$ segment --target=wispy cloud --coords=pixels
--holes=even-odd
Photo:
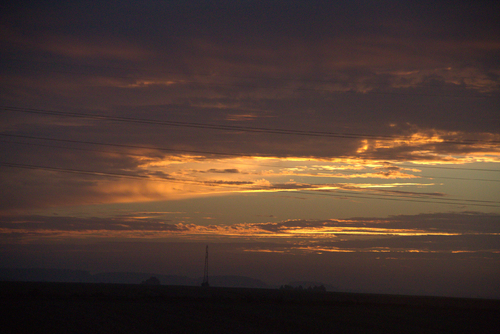
[[[261,193],[311,191],[347,196],[351,193],[400,197],[413,196],[449,199],[453,201],[461,199],[442,190],[441,175],[428,173],[422,174],[422,168],[400,167],[386,161],[354,158],[318,159],[263,157],[212,158],[189,155],[170,156],[138,155],[107,155],[91,162],[85,154],[76,157],[72,154],[57,157],[61,165],[71,165],[79,158],[82,168],[50,167],[50,162],[45,162],[49,167],[26,165],[25,171],[4,167],[6,177],[0,180],[6,186],[4,212],[22,209],[51,207],[93,203],[117,203],[182,199],[223,194]],[[476,157],[469,155],[463,158],[426,161],[424,166],[438,166],[461,163],[475,163],[494,158],[490,155]],[[463,198],[463,204],[474,205],[473,201]],[[23,201],[15,201],[22,194]],[[26,182],[16,182],[20,177]],[[43,188],[43,195],[36,190]],[[490,201],[492,206],[496,201]]]
[[[180,223],[175,221],[148,217],[83,218],[44,216],[22,216],[2,218],[0,229],[3,243],[38,242],[46,239],[65,240],[75,238],[92,240],[96,238],[131,239],[138,238],[156,240],[162,239],[177,240],[216,240],[220,242],[228,238],[232,239],[253,240],[244,251],[313,252],[435,252],[487,252],[500,253],[500,231],[497,224],[499,218],[498,214],[485,214],[477,212],[405,215],[382,218],[361,218],[318,220],[304,220],[298,219],[264,223],[222,224],[201,225]],[[275,241],[275,249],[261,248],[259,240]]]

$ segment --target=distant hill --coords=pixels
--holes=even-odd
[[[34,268],[26,269],[21,269],[17,268],[11,269],[0,268],[0,281],[15,281],[60,282],[92,282],[93,277],[89,272],[81,270],[55,269]]]
[[[80,270],[56,269],[25,268],[5,269],[0,268],[0,281],[62,282],[101,283],[128,284],[138,284],[152,277],[156,277],[162,285],[170,285],[197,286],[201,285],[202,278],[191,278],[186,276],[168,275],[162,275],[154,273],[114,272],[110,272],[91,274],[89,272]],[[209,279],[210,286],[219,287],[267,288],[269,287],[267,284],[257,279],[241,276],[211,276]]]
[[[157,277],[162,285],[180,285],[191,286],[198,285],[198,280],[186,276],[168,275],[163,275],[152,273],[145,273],[123,272],[111,272],[109,273],[100,273],[92,275],[93,277],[93,282],[98,283],[132,284],[138,284],[152,277]]]
[[[213,276],[209,278],[209,282],[210,286],[223,287],[237,287],[258,288],[268,288],[269,286],[265,283],[257,279],[241,276]]]
[[[300,286],[302,286],[304,289],[317,287],[321,286],[325,286],[326,291],[338,291],[338,288],[335,287],[331,285],[322,283],[321,282],[305,281],[292,281],[294,282],[289,282],[288,285],[293,287],[296,288]]]

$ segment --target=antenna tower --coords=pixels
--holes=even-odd
[[[207,244],[206,249],[205,261],[204,274],[203,281],[201,285],[203,287],[207,287],[209,286],[208,277],[208,246]]]

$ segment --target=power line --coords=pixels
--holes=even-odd
[[[82,113],[54,111],[48,110],[0,106],[1,109],[8,111],[22,112],[29,113],[67,117],[94,119],[147,124],[172,126],[185,127],[221,130],[266,133],[292,135],[296,135],[322,137],[351,138],[366,138],[384,140],[392,139],[395,137],[376,135],[365,135],[341,133],[337,133],[310,131],[283,129],[278,129],[254,127],[246,127],[230,125],[220,125],[204,123],[185,122],[173,121],[166,121],[136,118],[113,116],[95,115]]]
[[[230,181],[223,183],[208,180],[203,181],[176,179],[169,177],[161,177],[146,175],[135,175],[112,172],[105,172],[84,170],[58,167],[42,166],[5,162],[0,162],[0,166],[23,169],[42,170],[65,173],[76,174],[100,176],[118,178],[138,179],[148,181],[175,183],[191,183],[206,186],[216,185],[222,187],[229,187],[232,185],[241,185],[247,184],[246,182]]]
[[[143,158],[145,156],[143,155],[124,152],[114,151],[102,150],[86,148],[75,147],[61,146],[45,144],[37,143],[20,142],[12,141],[6,141],[0,138],[0,142],[1,141],[5,143],[10,143],[24,145],[32,145],[34,146],[45,147],[63,149],[74,150],[90,152],[105,153],[113,154],[117,154],[126,156]]]
[[[351,195],[353,194],[345,195],[338,195],[329,193],[315,192],[300,191],[296,191],[296,192],[308,195],[316,195],[323,196],[349,198],[351,197],[355,198],[372,199],[382,200],[401,201],[410,202],[429,203],[436,204],[459,205],[470,205],[488,207],[500,207],[500,205],[484,204],[473,204],[467,203],[455,202],[436,200],[426,200],[412,199],[392,198],[386,197],[386,198],[371,196]],[[455,200],[458,201],[464,201],[462,200]]]
[[[227,74],[199,73],[186,73],[169,70],[154,69],[154,73],[160,73],[179,76],[218,78],[225,78],[245,80],[269,80],[277,82],[283,82],[294,83],[299,82],[311,84],[340,84],[361,85],[366,83],[362,81],[356,81],[341,79],[321,79],[299,78],[267,77],[231,75]],[[303,87],[296,87],[292,90],[299,91],[312,91],[336,93],[355,93],[385,95],[433,96],[441,97],[470,98],[495,98],[494,95],[485,94],[469,96],[452,94],[420,93],[372,91],[361,92],[349,90],[345,91],[332,89]],[[147,69],[118,66],[103,66],[84,64],[74,64],[36,60],[36,62],[44,64],[60,65],[68,67],[72,66],[95,69],[107,69],[125,71],[145,72],[152,71]],[[265,86],[262,84],[246,84],[224,83],[201,81],[191,80],[182,80],[182,83],[199,84],[207,86],[222,86],[252,88],[259,88]],[[34,70],[49,72],[79,75],[88,75],[88,73],[82,73],[45,68]],[[133,79],[132,75],[119,75],[115,73],[106,73],[104,76],[127,79]],[[405,87],[403,88],[428,87],[441,87],[441,85],[429,83],[420,83],[416,86]],[[386,82],[370,82],[369,86],[382,86]],[[25,60],[10,58],[10,60],[21,62]],[[11,68],[13,66],[5,65]],[[33,60],[28,61],[33,62]]]
[[[57,172],[76,174],[90,175],[110,177],[121,178],[126,178],[165,182],[186,183],[193,183],[206,186],[232,187],[232,185],[238,186],[245,185],[250,185],[254,182],[243,182],[223,183],[216,181],[202,181],[182,180],[170,178],[164,178],[152,177],[144,175],[134,175],[119,173],[103,172],[55,167],[21,164],[5,162],[0,162],[0,166],[23,169],[42,170]],[[346,194],[348,195],[338,195],[329,193],[325,193],[325,190],[319,189],[313,192],[309,192],[302,190],[281,190],[278,188],[275,189],[271,188],[247,188],[246,190],[260,191],[273,190],[277,192],[292,191],[300,193],[318,195],[337,197],[347,197],[388,200],[401,201],[458,205],[464,205],[468,204],[477,206],[494,207],[499,207],[499,205],[487,204],[479,204],[482,203],[499,203],[493,201],[458,199],[449,198],[445,201],[441,200],[420,200],[411,198],[405,194],[398,194],[399,198],[394,195],[381,194],[360,196],[344,190],[335,190],[336,193]],[[417,195],[421,198],[431,198],[427,195]]]
[[[119,144],[113,143],[106,143],[89,141],[85,141],[66,139],[59,139],[53,138],[11,134],[0,133],[0,136],[4,136],[20,138],[32,139],[52,141],[72,143],[105,146],[138,149],[145,149],[178,153],[202,154],[217,155],[230,156],[247,157],[251,156],[250,154],[236,153],[227,153],[208,151],[197,150],[175,149],[169,148],[148,146],[142,145]]]
[[[384,193],[378,192],[374,194],[367,193],[366,196],[377,198],[380,196],[393,198],[396,197],[411,198],[411,199],[415,198],[432,199],[436,199],[436,195],[434,195],[423,193],[414,193],[396,192],[388,191],[388,193]],[[444,201],[457,202],[461,202],[484,203],[489,203],[500,204],[500,202],[496,201],[484,200],[464,199],[448,198],[444,198]],[[335,190],[335,192],[344,193],[350,196],[353,191],[341,190]],[[318,190],[318,192],[327,194],[330,193],[330,190]],[[395,192],[398,195],[394,195]]]
[[[401,137],[399,136],[359,134],[351,133],[341,133],[321,131],[311,131],[273,128],[253,127],[247,127],[231,125],[221,125],[206,123],[185,122],[175,121],[167,121],[117,116],[96,115],[83,113],[48,110],[28,108],[23,108],[7,106],[0,106],[1,109],[8,111],[67,117],[114,121],[133,123],[170,126],[230,131],[234,131],[288,135],[293,135],[315,137],[327,137],[353,139],[366,139],[387,140],[402,139],[411,141],[411,137]],[[489,141],[483,140],[461,140],[459,141],[445,141],[434,144],[476,144],[480,143],[493,144],[499,144],[500,141],[493,140]]]
[[[437,169],[456,170],[463,171],[461,170],[474,171],[497,172],[500,172],[500,170],[498,169],[493,169],[473,168],[454,167],[436,166],[420,165],[417,163],[413,163],[412,161],[412,166],[408,166],[403,164],[392,164],[396,166],[407,167],[426,168]]]
[[[25,145],[33,145],[37,146],[54,148],[92,152],[115,154],[143,158],[145,155],[133,154],[125,152],[112,151],[73,147],[50,145],[37,143],[15,142],[7,141],[7,143],[11,143]],[[436,176],[428,175],[420,175],[419,177],[431,179],[449,179],[460,180],[475,181],[496,182],[500,182],[500,180],[492,179],[467,178],[455,177]],[[264,164],[259,164],[259,166],[273,167],[278,168],[288,168],[283,166]],[[350,174],[345,174],[346,177],[353,174],[363,174],[363,172],[354,172],[350,171],[349,170]],[[245,165],[254,166],[254,164],[236,163],[239,165]],[[114,146],[112,144],[93,143],[99,145],[105,145]],[[192,151],[176,150],[174,151],[186,153]],[[237,154],[236,156],[246,157],[251,155],[243,155]],[[482,171],[495,171],[500,172],[500,170],[486,170],[486,169]],[[236,155],[236,154],[229,154],[219,153],[222,155]],[[155,150],[163,150],[159,148],[155,148]],[[215,154],[217,153],[211,152],[208,154]],[[195,151],[198,153],[204,153],[199,151]],[[342,175],[337,177],[342,179]],[[138,146],[131,146],[136,148]],[[453,169],[458,169],[456,168],[450,168]],[[474,169],[477,170],[482,170],[480,169]],[[403,179],[405,177],[400,177]],[[164,149],[167,150],[171,149]]]
[[[149,180],[169,182],[175,182],[175,179],[165,178],[157,178],[159,177],[152,178],[146,175],[133,175],[120,173],[110,172],[89,171],[85,170],[73,169],[57,167],[42,166],[30,165],[14,163],[4,162],[0,162],[0,165],[7,167],[19,168],[26,169],[34,169],[51,171],[69,173],[89,175],[101,176],[121,178],[128,178],[145,180]]]
[[[420,176],[424,178],[435,179],[444,179],[459,180],[478,181],[496,182],[500,182],[500,180],[490,179],[472,178],[451,177],[441,176],[434,176],[422,175]]]
[[[198,150],[175,149],[155,146],[136,145],[124,144],[118,144],[68,139],[64,139],[44,137],[35,136],[0,133],[0,136],[19,138],[42,140],[69,143],[84,144],[104,146],[110,146],[137,149],[144,149],[180,153],[203,154],[227,156],[248,157],[255,156],[253,154],[221,152]],[[500,169],[474,168],[453,167],[437,166],[412,166],[410,167],[425,168],[432,168],[464,171],[462,170],[488,172],[500,172]],[[109,153],[122,154],[134,156],[141,156],[143,155],[132,154],[125,152],[110,151],[87,149],[70,147],[46,145],[31,143],[23,143],[19,142],[16,144],[32,145],[79,150]],[[456,179],[452,177],[447,177],[427,175],[422,175],[422,177],[433,178],[445,178]],[[498,181],[500,180],[482,179],[456,178],[457,179],[487,181]],[[263,166],[286,168],[282,166],[265,164],[259,164]],[[392,164],[395,166],[409,167],[407,165],[399,164]],[[280,157],[268,156],[263,157],[276,158]]]

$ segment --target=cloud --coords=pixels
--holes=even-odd
[[[473,283],[487,290],[498,281],[498,165],[500,161],[498,104],[500,93],[500,2],[444,1],[395,2],[389,1],[228,2],[210,1],[122,2],[113,6],[77,0],[66,6],[41,2],[0,4],[0,46],[2,50],[0,97],[3,105],[21,108],[1,111],[0,133],[21,137],[0,136],[0,241],[4,266],[39,264],[54,268],[74,263],[77,258],[94,270],[156,268],[181,272],[190,265],[197,276],[208,243],[222,262],[218,268],[272,276],[277,281],[292,276],[314,275],[344,282],[346,286],[389,287],[422,286],[439,280],[433,292],[440,293],[453,286],[463,294]]]
[[[492,245],[498,245],[500,233],[497,223],[500,215],[466,211],[461,212],[393,216],[385,218],[360,218],[315,220],[293,219],[276,222],[234,224],[230,225],[223,224],[201,225],[180,223],[170,219],[165,220],[149,215],[137,218],[141,214],[103,218],[83,218],[63,216],[44,216],[40,215],[26,216],[2,216],[0,223],[0,228],[4,237],[17,232],[20,235],[36,235],[42,239],[45,235],[58,234],[72,236],[90,236],[103,233],[108,237],[143,237],[147,235],[152,238],[159,238],[171,235],[173,233],[187,237],[199,235],[218,237],[267,238],[276,237],[285,241],[301,238],[296,245],[321,245],[325,247],[330,244],[336,247],[355,244],[361,239],[363,245],[383,244],[390,248],[397,244],[399,248],[404,248],[404,239],[414,241],[441,238],[442,243],[457,237],[476,240],[479,246],[479,240],[483,237]],[[395,241],[386,241],[390,238],[408,238]],[[420,246],[425,246],[427,241],[423,241]]]
[[[200,182],[192,183],[171,178],[160,173],[151,178],[141,173],[137,174],[131,173],[131,178],[113,175],[109,176],[96,174],[64,173],[36,169],[26,172],[22,169],[4,168],[0,180],[0,186],[5,190],[1,195],[2,202],[0,208],[1,212],[19,212],[19,210],[31,210],[41,208],[52,208],[75,205],[86,205],[93,204],[138,202],[160,200],[176,199],[200,196]],[[214,185],[219,182],[213,181]]]
[[[103,5],[89,6],[79,1],[72,7],[11,5],[3,10],[0,43],[6,55],[2,68],[5,77],[0,84],[0,97],[8,105],[61,112],[64,116],[12,111],[2,112],[1,133],[64,139],[62,143],[23,138],[22,143],[0,141],[4,162],[150,177],[146,183],[77,175],[72,179],[39,170],[2,171],[4,178],[0,181],[3,211],[55,206],[179,199],[234,191],[325,190],[329,187],[348,188],[342,181],[367,179],[366,186],[385,180],[418,179],[418,171],[379,165],[383,162],[422,162],[433,164],[499,162],[498,104],[500,65],[500,46],[494,7],[480,3],[465,7],[460,0],[451,14],[448,7],[427,3],[412,5],[373,4],[343,1],[333,4],[318,2],[314,5],[234,4],[221,11],[217,5],[161,4],[148,5],[124,4],[112,8]],[[264,156],[283,166],[263,169]],[[66,117],[72,111],[106,118]],[[428,190],[426,194],[438,198],[448,190]],[[227,159],[217,153],[245,156],[249,159]],[[172,179],[172,184],[155,183],[153,179]],[[285,177],[293,175],[298,181],[292,185]],[[299,163],[299,159],[314,161],[314,165]],[[321,178],[341,178],[322,184]],[[426,186],[414,182],[407,187]]]
[[[217,180],[214,180],[210,181],[204,181],[205,184],[210,185],[251,185],[255,183],[251,181],[229,181]]]
[[[330,169],[325,161],[321,168],[316,167],[317,160],[311,160],[298,168],[288,166],[305,163],[299,159],[290,159],[279,163],[285,167],[268,165],[267,161],[254,158],[199,159],[187,155],[172,157],[158,157],[146,152],[142,155],[115,155],[106,153],[101,157],[101,152],[85,151],[81,154],[77,151],[62,151],[48,159],[50,148],[46,155],[42,153],[39,157],[43,160],[35,164],[21,164],[22,168],[2,167],[4,171],[0,180],[0,185],[6,189],[3,193],[3,212],[14,212],[21,209],[29,209],[98,203],[119,203],[182,199],[221,194],[238,194],[248,192],[310,191],[337,192],[341,190],[372,193],[378,192],[397,196],[404,195],[427,196],[445,196],[444,192],[419,192],[408,190],[388,191],[388,188],[411,187],[429,187],[433,184],[401,182],[382,183],[378,181],[361,183],[315,181],[305,178],[303,182],[290,181],[282,182],[284,176],[295,176],[299,177],[349,179],[368,178],[384,180],[407,178],[418,178],[418,175],[393,171],[373,173],[369,172],[350,174],[331,173],[327,171],[339,168],[346,170],[348,162],[356,171],[362,168],[369,170],[372,166],[360,160],[332,161]],[[26,155],[25,159],[35,160],[39,153],[34,148],[32,155]],[[6,158],[10,155],[20,157],[22,153],[10,152],[6,151]],[[205,166],[216,166],[216,168],[198,169]],[[210,174],[219,175],[216,179],[209,178]],[[77,168],[72,167],[77,161],[81,165]],[[59,166],[55,168],[49,167],[57,162]]]
[[[233,168],[229,169],[210,169],[204,172],[209,173],[229,173],[234,174],[239,173],[241,172],[237,169]]]
[[[372,191],[376,193],[382,193],[395,195],[414,196],[426,196],[438,198],[441,197],[445,197],[448,195],[447,194],[440,192],[421,192],[401,191],[396,190],[378,189],[373,189]]]

